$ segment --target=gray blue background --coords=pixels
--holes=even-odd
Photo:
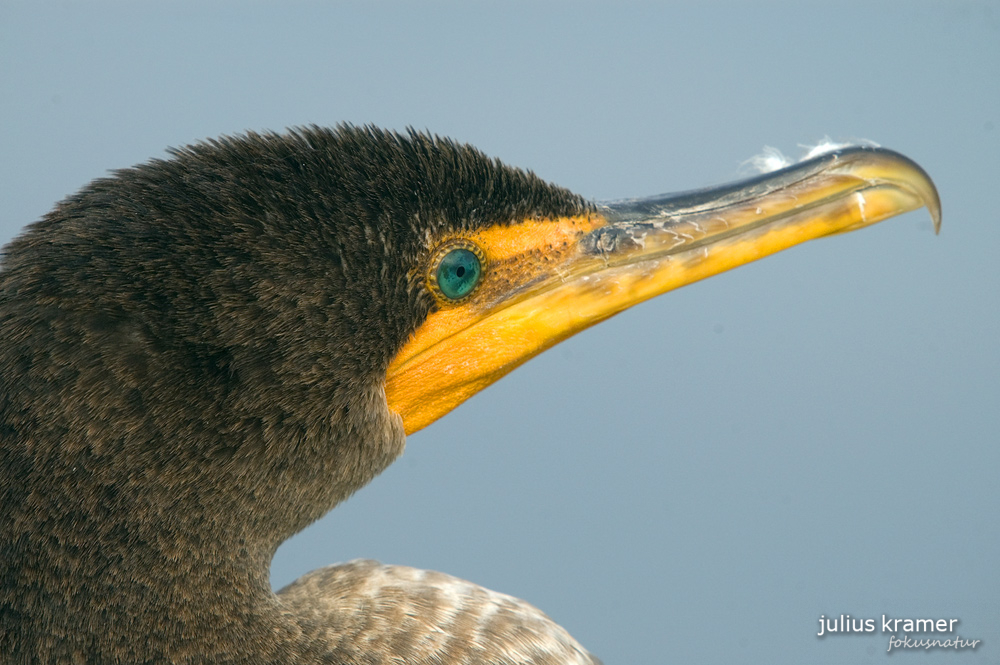
[[[822,138],[873,140],[913,157],[935,178],[944,204],[944,228],[936,238],[925,210],[862,231],[817,241],[647,302],[543,354],[410,440],[404,457],[363,491],[278,550],[271,575],[276,589],[312,568],[360,556],[444,571],[523,598],[544,609],[610,665],[759,662],[776,663],[1000,663],[1000,490],[998,486],[1000,407],[1000,2],[653,3],[26,3],[0,3],[0,235],[4,242],[93,177],[163,154],[165,149],[224,133],[346,121],[403,129],[409,125],[457,138],[591,198],[629,197],[713,184],[745,174],[745,162],[769,144],[791,155]],[[885,654],[888,635],[816,637],[819,616],[959,618],[958,634],[985,641],[976,651]]]

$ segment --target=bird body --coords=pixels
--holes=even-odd
[[[638,251],[637,206],[621,211],[624,226],[608,227],[611,213],[529,173],[502,165],[471,148],[426,135],[341,126],[221,139],[172,152],[172,157],[116,172],[63,201],[5,249],[0,277],[0,647],[5,663],[597,663],[545,615],[525,603],[440,574],[360,562],[315,571],[275,595],[267,572],[277,545],[321,516],[386,468],[404,450],[405,438],[541,349],[629,305],[630,301],[547,328],[523,348],[505,340],[526,338],[520,319],[500,316],[558,289],[572,279],[547,277],[551,260],[596,267],[615,267],[617,252]],[[477,378],[457,387],[440,363],[457,347]],[[672,271],[692,259],[660,252]],[[495,356],[476,346],[494,339]],[[577,289],[581,301],[604,302]]]

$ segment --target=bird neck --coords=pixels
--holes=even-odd
[[[19,431],[3,438],[0,463],[13,481],[0,484],[0,534],[0,652],[46,656],[38,662],[63,662],[80,652],[101,662],[181,661],[186,651],[208,661],[280,662],[301,632],[295,618],[281,608],[269,585],[269,565],[277,546],[379,473],[401,452],[404,439],[399,418],[388,413],[380,387],[355,393],[355,401],[325,418],[287,409],[282,420],[250,428],[239,405],[232,404],[219,429],[242,432],[238,440],[213,432],[198,446],[196,428],[179,424],[196,421],[201,408],[173,409],[174,430],[157,430],[154,410],[146,409],[143,421],[74,418],[73,428],[57,416],[49,420],[9,418]],[[38,413],[61,413],[44,393],[32,398]],[[112,429],[155,434],[114,442]],[[33,446],[38,441],[57,443],[46,449]],[[22,412],[8,402],[8,413]]]

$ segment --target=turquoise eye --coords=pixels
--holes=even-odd
[[[482,269],[480,259],[474,252],[464,248],[457,248],[447,253],[441,260],[437,269],[437,282],[441,291],[445,297],[451,300],[458,300],[470,294],[480,280]]]
[[[455,303],[467,298],[475,289],[483,276],[485,258],[480,248],[470,241],[458,239],[449,242],[439,249],[436,258],[432,263],[428,278],[431,290],[438,296],[439,301],[446,303]]]

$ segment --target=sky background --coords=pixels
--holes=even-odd
[[[406,454],[376,481],[278,550],[271,574],[276,589],[317,566],[361,557],[443,571],[536,603],[609,665],[683,663],[1000,663],[1000,350],[1000,2],[653,3],[54,3],[0,2],[0,239],[4,243],[63,198],[108,170],[163,156],[165,149],[225,133],[346,122],[426,129],[458,139],[593,199],[639,196],[715,184],[747,174],[746,161],[769,145],[797,157],[801,144],[866,139],[903,152],[924,166],[939,186],[945,216],[937,237],[924,210],[861,231],[813,242],[652,300],[571,339],[533,360],[408,441]],[[957,635],[984,641],[975,651],[886,654],[888,634],[817,637],[819,617],[842,614],[858,618],[958,618]]]

